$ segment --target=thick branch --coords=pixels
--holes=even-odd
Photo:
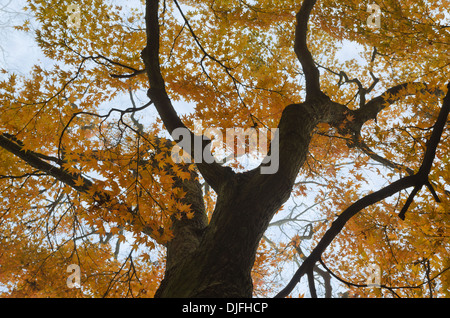
[[[0,137],[0,147],[1,147],[25,161],[29,165],[43,172],[70,186],[76,190],[82,192],[86,192],[92,185],[91,181],[81,176],[81,174],[72,174],[59,167],[57,167],[41,159],[42,155],[38,153],[31,151],[27,150],[23,150],[22,146],[16,142],[8,138],[3,134]],[[76,180],[80,177],[83,181],[83,185],[81,186],[76,185]]]
[[[165,83],[161,72],[159,59],[160,35],[158,13],[159,1],[150,0],[146,2],[146,17],[145,15],[146,24],[147,46],[142,52],[142,58],[144,62],[150,85],[148,92],[148,95],[153,102],[166,128],[171,135],[175,128],[186,128],[177,114],[170,100],[165,88]]]
[[[291,292],[302,276],[306,273],[307,269],[317,262],[320,258],[322,254],[340,232],[348,221],[355,215],[365,208],[390,196],[415,184],[415,176],[409,176],[404,178],[403,178],[382,189],[370,194],[354,203],[337,217],[337,218],[305,261],[304,261],[291,280],[283,290],[278,293],[276,297],[286,297]]]
[[[159,0],[148,0],[146,3],[146,14],[145,18],[146,22],[147,44],[141,54],[145,67],[149,81],[150,87],[147,93],[154,104],[167,130],[174,138],[176,142],[180,141],[178,136],[174,134],[175,129],[182,128],[189,133],[191,140],[191,149],[183,149],[194,155],[194,145],[200,142],[202,145],[202,153],[210,141],[202,136],[195,136],[184,124],[176,112],[167,93],[164,80],[160,69],[159,50],[160,33],[158,12]],[[198,168],[208,184],[217,192],[231,172],[229,168],[223,167],[216,162],[208,163],[203,162],[196,162]]]
[[[361,136],[359,132],[357,132],[348,143],[349,147],[355,147],[359,148],[359,149],[373,160],[378,162],[385,166],[395,170],[406,171],[409,175],[413,175],[414,171],[405,165],[394,162],[383,157],[374,152],[364,141]]]
[[[320,88],[320,73],[314,62],[312,55],[307,46],[308,21],[312,10],[317,0],[304,0],[300,9],[296,17],[297,23],[295,33],[295,37],[294,50],[302,66],[305,75],[306,87],[306,99],[322,96],[324,95]]]
[[[410,187],[415,187],[414,194],[419,190],[415,189],[429,183],[428,178],[437,147],[441,137],[444,128],[446,124],[448,115],[450,111],[450,82],[447,86],[449,89],[445,98],[431,136],[427,143],[427,148],[420,168],[417,174],[399,179],[388,186],[370,194],[357,201],[340,214],[316,246],[308,257],[302,264],[286,287],[278,293],[276,297],[286,297],[291,292],[302,276],[320,260],[322,254],[351,218],[358,213],[369,206],[385,199],[401,191]],[[400,217],[404,217],[404,211],[402,210]]]
[[[174,220],[174,233],[177,237],[170,244],[168,248],[168,264],[170,265],[187,253],[193,250],[198,242],[198,234],[207,224],[207,219],[203,202],[201,187],[193,171],[189,180],[181,180],[174,172],[168,171],[174,178],[176,187],[182,188],[186,193],[186,197],[182,200],[191,204],[191,209],[195,212],[193,220],[187,220],[183,218],[180,220]],[[15,155],[23,160],[29,165],[45,173],[39,174],[35,172],[19,176],[0,176],[0,179],[4,177],[18,178],[27,175],[35,175],[37,176],[48,175],[80,192],[88,193],[94,184],[91,181],[79,174],[70,173],[61,168],[44,161],[41,157],[47,157],[35,152],[22,149],[23,145],[19,140],[7,137],[9,136],[4,134],[0,136],[0,147]],[[110,197],[108,193],[100,190],[93,195],[97,204],[123,204]],[[138,225],[143,223],[138,215],[127,206],[127,209],[132,217],[131,224]],[[153,237],[153,230],[144,224],[142,232]],[[76,184],[80,177],[83,181],[82,185]],[[182,168],[188,170],[186,166]],[[183,228],[180,227],[183,223]]]
[[[437,89],[432,89],[428,88],[426,83],[418,82],[406,82],[408,83],[403,83],[390,88],[380,95],[372,99],[355,111],[356,118],[358,122],[363,123],[371,119],[376,119],[378,113],[388,106],[400,100],[405,96],[398,94],[403,90],[412,87],[416,88],[419,91],[428,91],[429,93],[433,93],[437,95],[443,92]]]
[[[423,178],[428,175],[431,169],[432,164],[435,157],[437,147],[439,143],[447,121],[448,115],[450,111],[450,81],[447,86],[448,90],[447,94],[443,100],[443,105],[441,110],[439,114],[430,138],[426,144],[426,151],[424,155],[423,163],[419,170],[418,174]]]

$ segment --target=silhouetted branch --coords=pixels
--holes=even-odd
[[[325,95],[320,88],[320,73],[314,62],[312,55],[307,46],[308,21],[312,10],[317,0],[304,0],[300,9],[296,16],[297,23],[295,31],[295,37],[294,50],[302,66],[303,71],[305,75],[306,87],[306,99],[320,97]]]

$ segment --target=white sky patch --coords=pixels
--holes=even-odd
[[[343,40],[342,42],[341,49],[337,51],[336,56],[336,58],[340,61],[348,61],[354,59],[361,63],[362,64],[366,64],[366,61],[361,57],[361,53],[365,51],[363,46],[353,42],[347,40]]]

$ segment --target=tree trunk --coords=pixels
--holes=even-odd
[[[316,124],[323,119],[327,112],[317,110],[329,109],[329,100],[322,100],[320,108],[316,102],[289,105],[284,111],[279,124],[280,143],[278,151],[282,165],[275,174],[260,174],[261,167],[248,172],[236,174],[230,171],[227,179],[218,191],[217,203],[210,223],[202,231],[198,231],[195,238],[191,235],[186,239],[199,244],[191,244],[191,252],[180,257],[173,256],[178,253],[176,244],[168,246],[168,254],[172,255],[171,261],[167,268],[165,276],[155,296],[162,297],[252,297],[252,287],[251,271],[259,242],[274,214],[289,197],[298,172],[305,161],[312,132]],[[176,232],[174,240],[183,240]]]

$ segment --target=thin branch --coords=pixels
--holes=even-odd
[[[111,68],[110,66],[105,63],[103,63],[96,60],[101,59],[102,59],[113,65],[128,69],[129,70],[133,72],[130,74],[110,74],[111,77],[116,78],[130,78],[137,75],[143,74],[147,71],[145,69],[141,69],[139,70],[130,66],[124,64],[119,62],[114,61],[100,54],[98,54],[94,56],[84,56],[73,49],[64,41],[64,46],[66,47],[72,52],[79,56],[83,59],[83,63],[86,60],[91,60],[95,62],[97,64],[105,66],[109,68]]]
[[[90,56],[86,58],[92,59],[94,62],[99,63],[95,60],[99,59],[103,59],[110,63],[110,64],[122,67],[132,71],[134,73],[121,75],[122,74],[110,74],[111,77],[116,78],[129,78],[140,74],[144,74],[146,70],[145,69],[141,69],[139,70],[129,66],[112,60],[100,54],[95,55],[97,56]]]
[[[226,70],[230,70],[230,67],[227,66],[213,56],[206,52],[206,51],[202,45],[199,40],[186,17],[179,4],[177,0],[173,0],[180,14],[184,20],[186,25],[187,25],[190,32],[194,39],[194,40],[204,55],[210,59],[215,62]]]
[[[413,175],[414,171],[405,165],[394,162],[375,153],[364,141],[359,133],[352,135],[351,140],[347,140],[348,147],[356,147],[359,149],[373,160],[378,162],[387,167],[392,169],[402,171],[406,171],[409,175]]]
[[[320,264],[322,265],[329,274],[342,283],[343,283],[348,286],[359,287],[368,287],[368,285],[366,284],[358,284],[346,281],[340,277],[338,276],[327,267],[324,263],[322,259],[319,259]],[[391,287],[384,285],[380,285],[379,284],[380,288],[384,288],[387,289],[398,298],[400,298],[400,296],[392,290],[396,287]],[[409,288],[407,287],[406,287],[404,288]],[[412,287],[410,288],[415,288],[413,287]]]
[[[207,52],[200,42],[199,38],[198,38],[181,8],[178,1],[174,0],[175,5],[176,5],[178,10],[189,30],[195,42],[203,54],[203,56],[200,62],[200,65],[204,74],[206,75],[208,79],[217,91],[217,86],[209,75],[205,68],[203,64],[204,59],[207,57],[211,60],[216,63],[225,70],[226,74],[230,77],[232,81],[239,100],[241,103],[247,110],[250,116],[253,125],[255,128],[257,124],[255,120],[256,117],[250,113],[250,111],[248,107],[240,93],[238,85],[245,87],[249,87],[234,77],[231,73],[231,68],[225,65],[219,60]],[[261,121],[258,119],[260,123]]]
[[[144,126],[134,117],[135,113],[136,112],[132,112],[131,115],[131,119],[137,128],[139,135],[142,135],[144,131]],[[133,90],[129,89],[129,93],[130,99],[133,107],[137,112],[137,108],[133,97],[132,91]]]
[[[21,175],[16,176],[12,175],[0,175],[0,179],[17,179],[26,178],[32,176],[45,176],[48,174],[44,173],[39,173],[39,170],[35,170],[35,171],[30,173],[26,173]]]
[[[60,135],[58,145],[58,160],[61,160],[62,144],[62,140],[66,130],[67,130],[73,120],[78,116],[82,115],[86,115],[93,116],[98,118],[102,118],[106,120],[113,112],[118,112],[122,115],[126,113],[130,113],[134,114],[135,112],[143,110],[150,106],[152,103],[152,101],[149,101],[149,102],[140,107],[135,108],[135,105],[124,110],[113,108],[110,109],[107,114],[103,115],[100,115],[95,113],[83,111],[77,112],[72,114],[72,115],[68,122],[67,122]]]
[[[312,298],[317,298],[317,294],[315,286],[313,271],[311,269],[307,274],[309,287],[310,293]]]
[[[429,290],[430,295],[428,296],[431,298],[433,298],[433,294],[432,283],[430,276],[430,272],[431,268],[430,267],[430,263],[429,259],[427,259],[423,261],[425,269],[427,280],[427,282]]]

